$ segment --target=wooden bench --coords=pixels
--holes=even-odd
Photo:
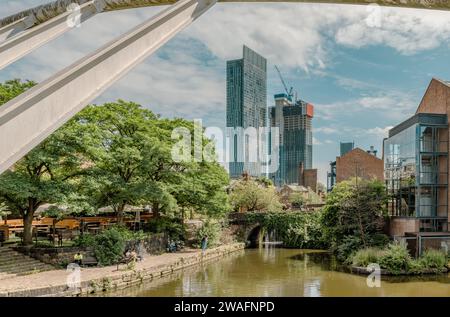
[[[89,254],[85,254],[83,257],[83,259],[81,261],[82,266],[96,266],[98,263],[97,259],[93,256]]]

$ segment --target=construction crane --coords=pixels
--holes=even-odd
[[[292,85],[288,91],[288,89],[286,84],[282,76],[281,72],[277,66],[276,64],[275,67],[275,68],[277,71],[281,81],[287,94],[291,100],[296,101],[296,100],[293,100],[294,94],[293,88]],[[295,98],[296,99],[296,95]]]

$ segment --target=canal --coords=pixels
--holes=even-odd
[[[260,248],[240,251],[221,259],[215,260],[197,267],[192,267],[158,280],[145,283],[141,286],[104,295],[109,296],[142,296],[146,297],[163,296],[309,296],[317,297],[323,296],[450,296],[450,275],[446,275],[419,277],[408,277],[382,278],[381,288],[369,288],[366,283],[366,277],[347,273],[341,270],[332,257],[327,253],[321,251],[274,248]]]

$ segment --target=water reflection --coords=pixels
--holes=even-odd
[[[247,250],[235,253],[223,258],[178,272],[168,277],[148,283],[139,287],[107,295],[124,296],[310,296],[314,297],[323,296],[450,296],[450,275],[418,277],[403,277],[383,279],[381,288],[369,288],[366,283],[366,277],[346,273],[328,253],[320,251],[271,248],[260,248]]]

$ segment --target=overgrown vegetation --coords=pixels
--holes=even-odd
[[[200,248],[201,246],[201,241],[206,235],[208,238],[208,248],[210,247],[214,247],[218,245],[220,241],[220,236],[222,229],[222,228],[221,224],[216,221],[210,220],[206,220],[196,233],[196,241],[197,241],[194,245],[194,247]]]
[[[287,213],[283,212],[270,212],[268,213],[249,213],[246,215],[247,221],[254,223],[260,223],[263,229],[268,232],[275,230],[279,238],[282,240],[285,247],[296,248],[311,248],[322,249],[327,247],[327,242],[323,240],[321,224],[320,222],[321,216],[320,212],[309,213],[299,212],[291,212]]]
[[[279,200],[279,196],[277,195],[275,187],[272,185],[271,181],[265,178],[251,179],[244,178],[237,181],[233,184],[231,189],[230,200],[233,210],[238,211],[252,212],[255,211],[282,211],[282,205]]]
[[[325,241],[329,242],[330,248],[337,256],[340,261],[345,261],[354,252],[362,248],[375,247],[382,247],[388,242],[388,238],[383,233],[386,215],[385,205],[386,199],[386,191],[383,183],[377,180],[370,181],[358,179],[353,179],[338,183],[327,197],[321,220],[321,225]]]
[[[371,263],[376,263],[380,265],[380,268],[385,269],[392,274],[418,274],[430,272],[438,273],[445,271],[447,263],[447,257],[445,253],[437,250],[426,250],[420,258],[414,260],[410,255],[405,244],[403,243],[393,242],[383,249],[375,248],[368,248],[362,249],[356,252],[349,258],[348,262],[355,266],[365,267]]]

